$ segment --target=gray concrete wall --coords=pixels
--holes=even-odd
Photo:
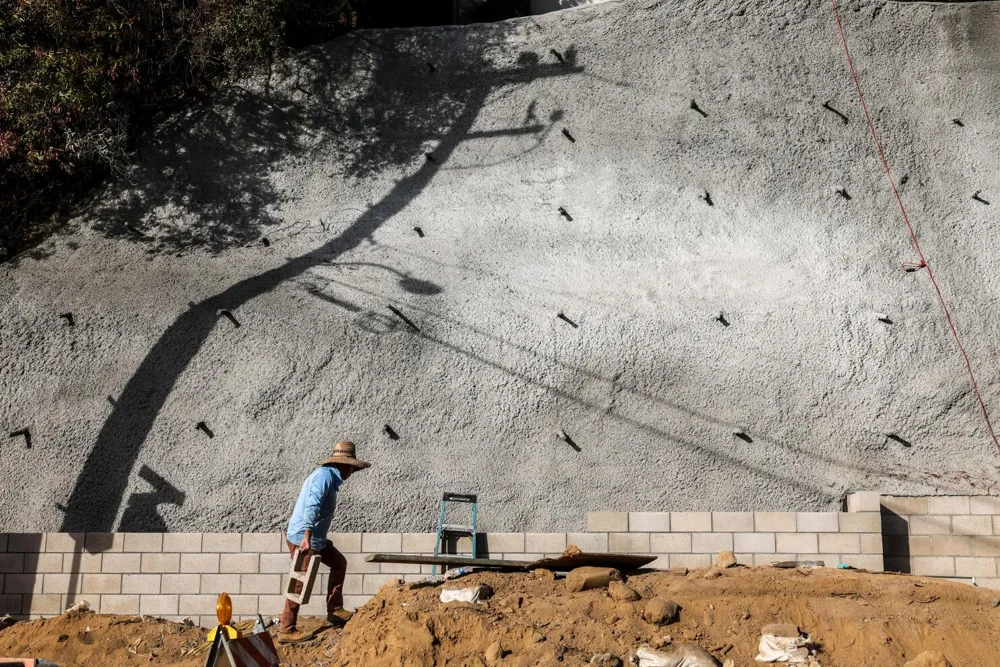
[[[998,467],[963,367],[925,274],[900,271],[914,256],[861,119],[827,2],[717,2],[616,3],[502,24],[422,30],[356,33],[290,60],[266,82],[251,82],[162,124],[143,141],[136,173],[101,192],[64,233],[0,271],[0,425],[33,437],[6,439],[0,465],[0,528],[9,531],[281,531],[303,478],[338,438],[353,438],[374,465],[345,484],[337,516],[338,531],[425,531],[433,528],[441,490],[479,492],[481,531],[580,530],[585,511],[832,510],[850,489],[876,487],[893,494],[963,493],[995,486]],[[997,345],[991,321],[1000,297],[998,271],[1000,8],[994,3],[954,5],[860,3],[842,12],[861,80],[918,233],[955,316],[990,407],[998,404]]]

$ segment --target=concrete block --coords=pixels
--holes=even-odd
[[[946,535],[930,536],[931,544],[930,553],[925,555],[942,556],[973,556],[973,538],[970,536]],[[911,555],[913,553],[911,545]]]
[[[824,553],[847,554],[853,553],[856,554],[860,553],[860,538],[858,534],[819,534],[819,551]]]
[[[932,536],[884,535],[882,541],[883,549],[883,553],[888,556],[923,555],[933,555],[932,550]]]
[[[627,512],[588,512],[586,516],[587,518],[587,532],[627,532],[629,521]]]
[[[912,535],[926,535],[951,534],[951,516],[912,516],[909,521],[909,533]]]
[[[912,574],[920,575],[941,576],[955,576],[955,568],[954,559],[949,557],[910,557],[910,570]]]
[[[162,551],[171,553],[175,552],[182,553],[200,553],[202,549],[202,533],[168,533],[163,535],[162,546]]]
[[[124,533],[86,533],[85,544],[85,550],[90,553],[118,552],[122,552],[124,547]]]
[[[883,557],[881,555],[867,554],[843,554],[840,561],[852,567],[877,572],[884,571]]]
[[[969,496],[970,508],[970,513],[977,515],[1000,515],[1000,497],[992,496]]]
[[[356,574],[375,573],[379,573],[380,569],[378,563],[370,563],[365,561],[366,554],[354,553],[345,553],[344,555],[347,561],[347,572]]]
[[[46,533],[11,533],[6,535],[8,540],[7,549],[7,553],[39,553],[45,551]]]
[[[523,533],[489,533],[486,537],[486,543],[490,553],[500,553],[525,551],[525,538]],[[429,551],[433,551],[434,535],[430,538],[431,547]]]
[[[997,566],[995,558],[958,557],[955,560],[955,573],[957,576],[978,577],[997,577]]]
[[[566,548],[566,533],[525,533],[524,537],[525,543],[525,551],[530,552],[557,552],[561,554]]]
[[[155,553],[141,553],[141,573],[178,573],[180,570],[180,554],[175,553],[171,554]],[[126,550],[128,547],[128,541],[126,538]]]
[[[673,532],[712,532],[712,512],[671,512],[670,523]]]
[[[102,572],[107,573],[137,573],[141,571],[141,560],[142,554],[136,553],[106,553],[102,555]]]
[[[24,570],[24,554],[18,553],[14,554],[0,554],[0,573],[22,573]]]
[[[72,594],[80,593],[80,575],[50,573],[44,575],[43,593],[48,594],[61,594],[65,595]]]
[[[61,614],[65,609],[64,600],[64,596],[60,594],[42,594],[44,595],[26,596],[22,596],[22,613],[29,614],[51,614],[49,615]]]
[[[177,595],[139,595],[139,613],[145,616],[161,616],[165,614],[177,614]]]
[[[45,540],[45,552],[50,553],[71,553],[75,551],[83,551],[85,540],[85,533],[46,533]]]
[[[402,553],[425,554],[433,554],[436,540],[436,533],[402,533]],[[490,549],[501,553],[504,549],[495,549],[492,544],[493,537],[490,535]]]
[[[881,534],[861,534],[860,537],[862,554],[874,554],[883,555],[883,538]]]
[[[611,553],[650,553],[650,533],[636,533],[609,533],[609,549]]]
[[[629,518],[628,531],[633,532],[668,532],[671,530],[670,525],[670,512],[631,512],[627,514]]]
[[[581,549],[581,551],[589,553],[605,553],[609,552],[609,533],[569,533],[567,536],[567,546],[574,545]]]
[[[370,595],[356,595],[346,596],[345,594],[344,604],[346,609],[355,610],[363,606],[374,597]]]
[[[214,553],[191,554],[183,552],[180,556],[180,573],[219,573],[220,554]]]
[[[870,491],[858,491],[848,495],[846,500],[847,512],[851,513],[862,512],[880,512],[880,496],[878,492]]]
[[[8,574],[4,575],[4,587],[1,591],[6,594],[41,594],[44,575],[32,574]]]
[[[714,555],[721,551],[733,551],[733,534],[724,532],[714,532],[712,533],[694,533],[691,535],[692,541],[691,551],[695,553],[706,553]]]
[[[118,574],[82,574],[81,594],[88,595],[121,594],[122,575]]]
[[[5,553],[7,550],[8,538],[8,534],[4,533],[0,533],[0,553]]]
[[[713,531],[718,532],[752,532],[755,530],[754,525],[754,516],[752,512],[712,512],[712,523]]]
[[[344,595],[358,595],[363,593],[363,575],[349,574],[345,578],[343,588],[342,590]],[[422,579],[425,575],[421,574],[417,579]]]
[[[241,574],[240,594],[276,594],[282,592],[282,576],[278,574]]]
[[[928,497],[913,497],[885,496],[881,499],[882,513],[891,513],[903,516],[924,515],[928,514]]]
[[[214,614],[217,601],[218,595],[200,594],[202,595],[182,595],[178,596],[178,613],[183,615],[194,616],[212,612],[210,627],[218,624],[218,622]]]
[[[163,533],[124,533],[124,546],[123,551],[127,553],[158,553],[162,551]]]
[[[262,574],[283,574],[288,572],[291,564],[291,560],[288,553],[279,553],[263,554],[260,554],[259,568],[258,571]]]
[[[243,533],[241,536],[241,551],[252,553],[288,553],[287,544],[283,533]]]
[[[391,563],[382,563],[380,566],[380,573],[385,574],[395,574],[401,577],[406,574],[419,574],[421,569],[419,564]]]
[[[775,533],[759,532],[757,533],[738,533],[734,534],[734,551],[745,553],[776,553]],[[794,522],[794,514],[792,514],[792,519]]]
[[[255,574],[259,572],[259,553],[224,553],[220,555],[220,573],[244,573]]]
[[[994,536],[976,536],[971,538],[973,545],[973,554],[978,557],[1000,557],[1000,537]]]
[[[122,574],[122,594],[160,594],[161,575],[157,574]]]
[[[993,531],[992,521],[992,517],[979,515],[966,515],[952,517],[952,534],[957,535],[991,535]]]
[[[202,553],[236,553],[241,551],[242,537],[240,533],[204,533],[202,536]]]
[[[233,614],[241,616],[252,616],[258,613],[257,595],[242,595],[237,595],[231,596],[233,607]],[[323,602],[323,612],[325,615],[325,600],[323,595],[319,595],[318,597],[314,597],[314,600],[319,600]],[[212,602],[211,609],[215,609],[216,602]]]
[[[200,574],[162,574],[159,593],[164,594],[196,594],[200,593]]]
[[[328,540],[342,553],[358,553],[362,551],[362,533],[328,533]]]
[[[399,580],[403,577],[391,574],[365,574],[363,577],[362,589],[364,594],[375,594],[385,585]]]
[[[24,553],[24,572],[27,573],[33,572],[38,573],[57,573],[62,572],[63,562],[63,553],[44,553],[40,554],[32,553]]]
[[[1000,578],[985,578],[981,579],[977,578],[977,585],[982,588],[997,590],[1000,589]]]
[[[667,556],[670,568],[682,567],[686,567],[691,569],[710,566],[713,561],[713,556],[709,554],[684,554],[672,553]]]
[[[102,571],[102,554],[91,554],[83,552],[77,552],[73,553],[62,553],[62,572],[67,573],[86,573],[84,572],[96,573]]]
[[[796,532],[796,513],[792,512],[754,512],[755,532]]]
[[[968,496],[932,496],[928,498],[928,514],[933,515],[961,515],[970,513],[970,504]]]
[[[368,553],[398,553],[402,551],[402,538],[401,533],[364,533],[362,536],[362,551]]]
[[[776,537],[775,547],[777,552],[793,553],[797,554],[802,553],[816,553],[818,550],[818,539],[816,533],[778,533]]]
[[[653,553],[668,554],[681,553],[692,553],[692,533],[676,533],[655,533],[650,535],[650,551]]]
[[[670,568],[669,561],[669,554],[663,554],[658,556],[655,560],[643,567],[645,568],[659,570],[666,570]]]
[[[909,535],[909,518],[888,514],[882,514],[882,531],[883,535]]]
[[[139,614],[139,595],[101,595],[99,611],[103,614],[135,615]]]
[[[231,596],[240,592],[240,574],[202,574],[200,590],[201,594],[207,594],[217,596],[223,592],[227,593]]]
[[[840,532],[845,533],[872,533],[881,534],[882,528],[881,514],[874,512],[864,512],[862,513],[844,513],[840,515],[839,520]]]
[[[284,608],[285,598],[283,595],[260,595],[258,598],[258,609],[259,613],[265,616],[276,616],[281,614]]]
[[[23,603],[22,599],[22,595],[8,594],[2,594],[0,597],[0,616],[4,615],[19,616],[22,612],[22,607]]]

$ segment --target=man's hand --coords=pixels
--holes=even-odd
[[[302,553],[308,554],[311,550],[311,541],[312,531],[308,529],[304,531],[304,536],[302,541],[299,546]]]

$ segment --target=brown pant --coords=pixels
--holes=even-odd
[[[345,557],[333,546],[331,542],[327,541],[326,546],[318,552],[322,563],[330,568],[327,591],[326,603],[327,613],[343,608],[343,584],[346,576],[347,562]],[[296,628],[300,605],[286,599],[284,609],[280,619],[279,632],[293,632]],[[298,546],[286,540],[291,555]],[[294,590],[296,594],[302,591],[302,582],[296,582]]]

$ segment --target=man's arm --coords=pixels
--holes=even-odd
[[[305,510],[303,518],[304,522],[307,527],[304,531],[303,539],[299,546],[304,551],[309,551],[311,547],[312,528],[318,524],[324,499],[329,489],[328,479],[322,477],[314,478],[307,491]]]

